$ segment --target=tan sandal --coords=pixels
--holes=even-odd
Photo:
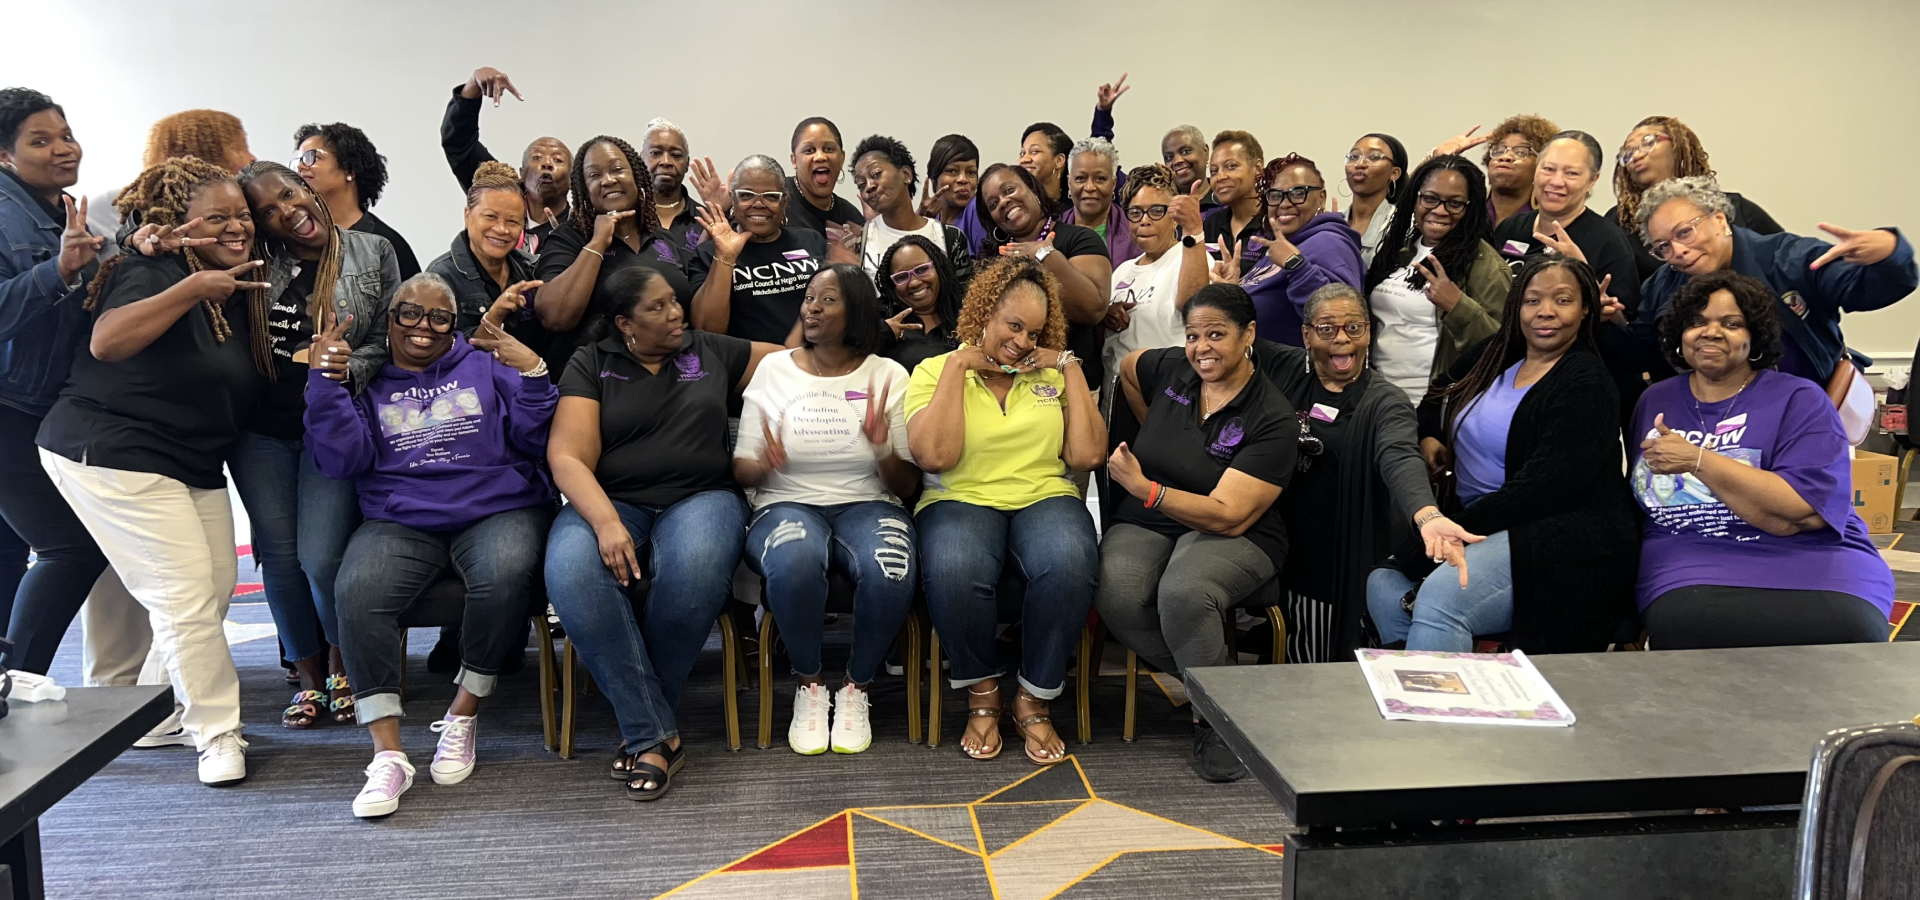
[[[1057,757],[1037,756],[1030,747],[1030,743],[1036,740],[1027,729],[1043,724],[1048,724],[1055,737],[1060,737],[1056,729],[1051,729],[1050,706],[1049,701],[1037,698],[1023,688],[1017,692],[1017,698],[1034,704],[1049,704],[1049,713],[1037,713],[1021,719],[1015,712],[1013,716],[1016,729],[1023,740],[1023,748],[1027,757],[1037,765],[1045,767],[1059,764],[1067,759],[1069,755],[1065,752],[1064,739],[1061,739],[1062,749]]]
[[[966,735],[963,731],[962,739],[959,743],[961,751],[970,758],[982,761],[994,759],[1004,750],[1004,741],[1000,739],[998,722],[1003,710],[997,701],[993,707],[969,707],[968,718],[990,718],[994,724],[988,734],[996,739],[991,752],[985,752],[984,744],[980,751],[969,750],[964,740]],[[986,691],[975,691],[970,687],[966,690],[971,697],[996,696],[1000,689],[997,685]]]

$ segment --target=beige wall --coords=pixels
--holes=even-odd
[[[727,165],[749,152],[783,153],[793,122],[815,113],[836,119],[851,142],[876,130],[902,138],[922,156],[935,137],[954,130],[972,136],[989,161],[1011,159],[1021,126],[1042,118],[1084,134],[1095,86],[1128,70],[1133,88],[1117,109],[1124,164],[1156,159],[1158,136],[1177,122],[1254,131],[1271,154],[1297,151],[1330,165],[1361,132],[1395,133],[1417,154],[1465,126],[1528,110],[1594,133],[1610,151],[1642,115],[1678,115],[1700,131],[1725,184],[1760,203],[1791,231],[1810,234],[1821,220],[1854,227],[1919,226],[1920,184],[1910,150],[1920,139],[1920,2],[1872,2],[1497,2],[1245,3],[1220,8],[1140,0],[1083,3],[827,0],[793,3],[360,2],[252,4],[151,1],[12,4],[0,82],[46,89],[65,105],[87,151],[82,188],[101,192],[136,173],[146,127],[159,116],[192,106],[228,109],[248,123],[256,155],[283,160],[300,122],[344,120],[364,128],[389,158],[392,182],[377,212],[407,235],[424,262],[443,249],[459,225],[460,196],[437,147],[437,125],[450,87],[483,63],[508,71],[529,99],[482,114],[488,145],[513,162],[528,139],[549,132],[571,143],[602,131],[638,140],[642,122],[663,114],[689,131],[695,152]],[[1920,332],[1920,303],[1911,300],[1891,310],[1847,318],[1849,343],[1872,354],[1907,356]]]

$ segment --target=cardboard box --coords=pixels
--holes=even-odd
[[[1867,525],[1870,533],[1877,534],[1892,533],[1895,513],[1894,501],[1898,462],[1895,457],[1860,450],[1851,464],[1853,507]]]

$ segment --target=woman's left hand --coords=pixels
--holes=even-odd
[[[1002,256],[1021,256],[1032,257],[1036,256],[1042,247],[1052,247],[1054,243],[1054,236],[1050,233],[1043,240],[1035,241],[1010,243],[1002,246],[999,251]]]
[[[1451,312],[1459,303],[1463,295],[1459,287],[1451,281],[1443,265],[1437,256],[1430,254],[1418,264],[1428,282],[1425,291],[1428,299],[1438,307],[1443,315]]]
[[[350,348],[344,341],[344,335],[354,316],[348,315],[334,323],[320,333],[315,334],[312,342],[304,352],[310,369],[321,371],[324,377],[337,382],[345,382],[349,375]],[[300,361],[297,354],[295,360]]]
[[[514,369],[524,375],[535,370],[541,364],[541,358],[522,343],[491,322],[483,321],[470,342],[474,347],[490,354],[498,361]]]
[[[1582,250],[1573,240],[1558,221],[1549,220],[1545,231],[1535,231],[1532,236],[1559,255],[1584,262],[1588,261]]]
[[[1018,368],[1025,373],[1043,369],[1049,369],[1058,367],[1061,352],[1045,348],[1037,348],[1018,363]]]
[[[1897,239],[1891,232],[1878,229],[1862,231],[1854,231],[1823,222],[1817,225],[1820,229],[1840,239],[1837,244],[1809,265],[1809,269],[1817,270],[1835,259],[1841,259],[1855,265],[1872,265],[1887,259],[1899,245]]]
[[[1686,439],[1682,433],[1671,430],[1664,424],[1664,414],[1657,414],[1654,425],[1658,435],[1642,441],[1643,459],[1653,473],[1667,475],[1695,472],[1705,459],[1704,450]]]
[[[501,327],[509,315],[526,307],[525,293],[543,286],[544,282],[539,280],[530,280],[515,283],[504,290],[483,316],[483,321]]]
[[[1139,462],[1126,442],[1121,442],[1109,457],[1108,464],[1109,477],[1136,497],[1144,498],[1146,482]]]

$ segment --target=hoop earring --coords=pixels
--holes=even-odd
[[[989,236],[994,242],[1003,244],[1009,242],[1009,238],[1001,228],[997,224],[990,227]]]
[[[1765,353],[1756,353],[1749,356],[1748,361],[1751,362],[1757,362],[1764,357]]]

